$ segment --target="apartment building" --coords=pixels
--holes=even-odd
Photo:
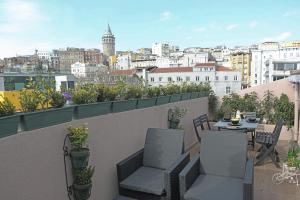
[[[251,65],[251,55],[250,53],[240,52],[235,52],[237,53],[232,53],[230,56],[230,65],[232,69],[236,71],[240,71],[242,80],[242,83],[243,87],[247,87],[250,85]]]
[[[260,44],[258,50],[251,50],[252,55],[251,60],[251,86],[259,85],[268,83],[277,80],[284,78],[290,75],[290,70],[296,69],[300,69],[298,64],[300,60],[300,47],[295,46],[295,47],[290,46],[290,47],[283,46],[279,43],[275,42],[268,42]]]

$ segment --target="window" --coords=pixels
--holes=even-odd
[[[237,81],[238,80],[237,76],[234,76],[234,80]]]
[[[151,77],[151,82],[154,82],[154,77]]]
[[[186,82],[190,81],[190,77],[188,75],[186,78]]]
[[[206,76],[205,79],[205,81],[209,81],[209,76]]]
[[[226,82],[228,80],[228,76],[226,76],[224,78]]]
[[[226,86],[226,94],[228,94],[232,91],[231,90],[230,86]]]
[[[255,78],[257,78],[257,74],[255,74]]]
[[[168,77],[168,82],[172,82],[172,78],[170,77]]]
[[[218,81],[219,79],[218,75],[217,77],[216,75],[215,80]]]
[[[253,81],[256,83],[254,84],[257,84],[257,80]]]
[[[159,82],[163,81],[162,80],[162,77],[159,77]]]
[[[180,77],[177,77],[177,80],[178,82],[182,80],[181,79]]]
[[[200,81],[200,77],[198,76],[196,76],[196,81]]]

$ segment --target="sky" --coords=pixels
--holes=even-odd
[[[153,42],[167,42],[174,45],[178,45],[181,49],[192,46],[209,47],[220,45],[226,45],[230,47],[237,45],[245,45],[267,41],[300,40],[300,0],[253,0],[249,1],[233,0],[183,0],[153,0],[149,1],[135,0],[47,0],[0,0],[0,58],[25,54],[33,54],[34,49],[47,50],[70,47],[95,48],[102,49],[101,38],[109,23],[116,38],[116,50],[136,50],[143,47],[151,47]]]

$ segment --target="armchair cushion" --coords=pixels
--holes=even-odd
[[[132,174],[120,183],[120,187],[123,188],[132,190],[142,192],[158,195],[162,195],[165,191],[164,186],[164,170],[154,168],[146,167],[141,167],[138,169]]]
[[[248,142],[246,134],[228,133],[225,134],[215,133],[203,135],[201,146],[200,155],[200,174],[204,174],[237,178],[243,179],[245,175],[245,171],[247,156],[247,146]]]
[[[221,176],[205,175],[200,175],[184,195],[184,199],[187,200],[219,200],[223,199],[234,200],[242,200],[243,198],[243,180],[237,178],[233,178]]]
[[[145,144],[144,148],[143,165],[144,166],[162,169],[164,170],[168,168],[180,157],[183,152],[184,144],[184,130],[168,129],[149,128],[147,132]]]

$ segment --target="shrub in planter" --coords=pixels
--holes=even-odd
[[[76,119],[80,119],[90,117],[101,115],[109,113],[111,109],[111,102],[104,102],[106,99],[106,95],[109,89],[108,87],[102,84],[98,84],[100,85],[87,85],[83,87],[79,87],[74,91],[73,92],[73,102],[77,104],[78,104],[75,109],[75,117]]]
[[[84,125],[77,127],[73,127],[71,126],[68,128],[69,134],[68,134],[71,145],[71,151],[70,153],[71,161],[73,169],[82,169],[87,167],[90,153],[87,145],[88,133],[88,128]]]
[[[2,99],[3,97],[3,101],[0,101],[0,138],[3,137],[11,135],[17,133],[19,120],[19,115],[15,115],[15,108],[13,104],[11,103],[7,97],[4,97],[0,96]]]
[[[79,170],[75,170],[74,173],[74,179],[73,186],[74,196],[76,200],[88,200],[91,194],[92,184],[92,177],[94,173],[94,167],[89,166],[89,167]]]
[[[161,95],[161,91],[160,87],[148,87],[146,92],[147,94],[147,96],[148,98],[157,97]]]
[[[51,95],[51,98],[50,103],[52,107],[57,108],[63,107],[65,105],[66,101],[65,97],[60,92],[54,91],[53,91]]]

